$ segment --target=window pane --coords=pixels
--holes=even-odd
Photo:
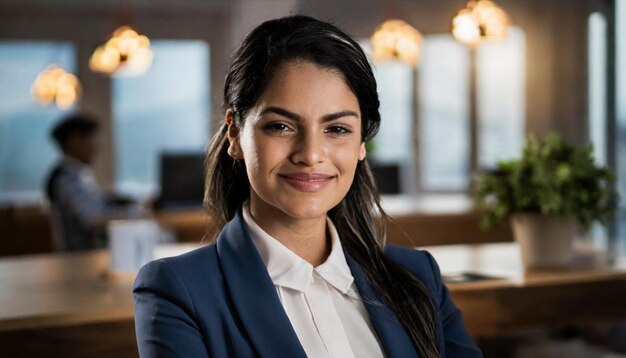
[[[412,107],[411,99],[413,91],[411,77],[414,71],[410,66],[397,62],[386,62],[375,65],[374,71],[377,82],[380,102],[381,126],[376,141],[375,156],[378,161],[385,163],[398,163],[409,164],[412,153],[411,144],[411,126]]]
[[[506,39],[498,42],[482,42],[477,50],[477,88],[479,128],[479,166],[484,167],[495,167],[498,161],[519,157],[524,139],[525,97],[525,39],[523,31],[516,27],[510,27]]]
[[[606,29],[606,21],[603,15],[599,13],[594,13],[589,17],[588,40],[589,45],[588,54],[588,73],[589,89],[588,93],[589,109],[589,136],[591,141],[594,145],[594,156],[598,164],[603,165],[607,165],[606,150],[607,146],[606,137],[607,120],[606,105],[606,38],[607,34]]]
[[[469,102],[469,54],[467,49],[447,34],[426,36],[423,43],[419,79],[420,130],[422,179],[424,190],[465,190],[469,184],[468,172],[469,162],[469,129],[468,124]]]
[[[0,129],[0,201],[37,200],[41,197],[43,181],[50,167],[58,155],[57,150],[49,136],[52,124],[61,118],[64,112],[53,106],[40,106],[30,94],[30,88],[36,77],[44,68],[53,63],[58,64],[70,72],[75,72],[75,52],[72,44],[53,42],[3,41],[0,45],[0,84]]]
[[[618,188],[620,195],[620,208],[618,214],[618,236],[622,249],[622,253],[626,253],[626,0],[619,0],[616,2],[617,10],[616,18],[617,34],[617,102],[617,115],[618,119],[617,128],[617,146],[616,150],[617,166]]]
[[[606,132],[607,128],[606,75],[606,21],[603,15],[599,13],[594,13],[589,16],[588,31],[588,116],[589,139],[594,145],[594,157],[597,164],[607,166],[606,148],[607,150]],[[608,248],[609,237],[608,232],[604,226],[596,223],[591,227],[591,236],[596,246],[604,249]]]
[[[412,95],[413,91],[411,77],[414,73],[413,67],[400,61],[382,61],[377,63],[371,63],[377,83],[377,87],[380,103],[381,125],[378,133],[369,149],[368,155],[369,159],[373,159],[376,164],[385,166],[396,165],[399,170],[399,186],[400,192],[408,193],[413,191],[416,187],[412,164],[414,152],[411,141]],[[372,50],[368,39],[359,42],[367,55],[371,56]]]
[[[121,192],[138,196],[154,195],[158,190],[158,168],[161,152],[202,151],[209,138],[210,109],[209,76],[209,46],[201,41],[157,41],[152,42],[154,54],[154,61],[150,70],[141,77],[119,77],[113,79],[113,105],[116,152],[116,188]]]

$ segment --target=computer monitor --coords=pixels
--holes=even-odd
[[[396,164],[392,164],[370,163],[373,174],[378,186],[379,194],[398,194],[401,192],[400,183],[400,167]]]
[[[202,207],[204,192],[204,153],[200,152],[186,152],[184,153],[162,153],[160,160],[160,181],[161,191],[155,206],[160,209],[195,207]]]

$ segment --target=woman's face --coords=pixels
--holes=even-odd
[[[227,112],[228,133],[230,142],[229,153],[233,158],[244,160],[251,186],[251,204],[254,214],[286,215],[293,219],[311,219],[323,216],[343,199],[352,184],[358,160],[363,160],[366,154],[365,147],[361,140],[361,115],[358,101],[338,71],[321,68],[311,62],[293,61],[282,66],[278,71],[246,118],[242,128],[236,127],[232,121],[232,114]]]

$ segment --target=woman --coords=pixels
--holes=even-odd
[[[308,17],[294,16],[262,23],[245,40],[237,52],[226,79],[224,98],[226,112],[224,124],[207,149],[207,180],[205,200],[221,231],[215,243],[185,255],[150,263],[139,272],[134,289],[138,346],[142,356],[219,357],[415,357],[467,357],[480,356],[463,326],[461,317],[440,277],[439,269],[429,253],[383,245],[385,215],[365,158],[365,143],[376,134],[380,120],[376,83],[363,51],[351,38],[333,26]]]

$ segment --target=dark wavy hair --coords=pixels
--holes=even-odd
[[[313,63],[319,67],[338,71],[358,100],[362,116],[361,142],[369,141],[377,132],[380,124],[379,101],[376,89],[376,82],[369,63],[360,46],[351,38],[333,25],[305,16],[291,16],[265,22],[252,31],[245,39],[235,55],[226,78],[224,93],[224,109],[232,111],[234,124],[243,126],[247,113],[254,105],[282,65],[292,61],[304,61]],[[347,194],[340,203],[329,211],[328,215],[335,225],[345,251],[362,267],[370,282],[407,330],[419,353],[425,357],[439,357],[433,302],[422,282],[399,265],[383,255],[388,217],[381,207],[379,194],[367,161],[359,161],[353,182]],[[249,195],[250,185],[244,164],[234,161],[227,153],[229,142],[227,136],[228,126],[224,123],[209,144],[206,154],[206,176],[205,203],[212,217],[216,222],[214,236],[231,220]]]
[[[60,120],[53,128],[51,132],[51,136],[57,145],[62,149],[66,147],[68,139],[72,136],[75,135],[82,137],[89,136],[99,131],[99,125],[96,118],[86,113],[74,113]]]

